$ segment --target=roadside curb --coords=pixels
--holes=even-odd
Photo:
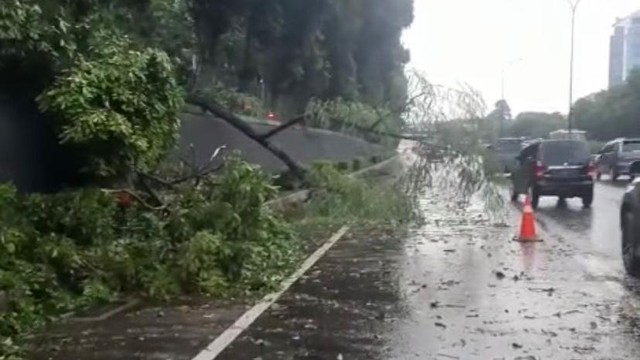
[[[97,322],[106,320],[120,313],[130,309],[140,304],[141,300],[138,298],[129,298],[126,302],[119,306],[111,310],[101,314],[97,316],[81,317],[68,317],[70,321],[75,322]],[[71,316],[76,315],[72,313]]]
[[[297,281],[325,255],[349,230],[349,226],[344,226],[339,230],[311,255],[302,264],[298,270],[282,282],[278,291],[267,295],[259,302],[241,316],[220,335],[191,360],[213,360],[227,348],[239,336],[246,330]]]
[[[400,160],[400,155],[395,155],[395,156],[366,168],[359,170],[348,175],[351,177],[360,177],[360,176],[368,174],[368,173],[376,171],[385,169],[386,167],[394,163],[395,161]]]

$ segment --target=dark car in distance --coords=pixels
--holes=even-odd
[[[584,207],[590,207],[593,200],[594,188],[595,166],[591,160],[591,156],[587,142],[579,140],[542,140],[530,144],[523,149],[517,157],[518,166],[512,175],[512,182],[511,197],[514,202],[520,194],[531,194],[531,203],[535,209],[538,205],[541,196],[556,196],[561,201],[568,198],[578,197],[582,199]]]
[[[501,138],[497,140],[496,145],[491,147],[495,152],[498,161],[505,174],[506,173],[512,173],[517,166],[515,158],[522,149],[524,140],[523,138]]]
[[[632,179],[640,174],[640,139],[633,139],[621,138],[612,141],[606,144],[599,153],[597,165],[597,178],[600,179],[602,174],[609,174],[611,179],[615,181],[622,175],[629,175]]]

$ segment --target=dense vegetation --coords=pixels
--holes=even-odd
[[[537,138],[548,138],[550,132],[561,129],[566,129],[567,125],[567,120],[565,116],[559,113],[529,112],[525,112],[518,114],[508,128],[507,133],[510,136],[518,137],[523,136],[536,139]]]
[[[383,185],[375,185],[347,176],[331,164],[319,163],[308,170],[309,181],[316,190],[314,199],[295,211],[295,218],[288,218],[266,205],[278,193],[269,178],[258,169],[232,157],[227,160],[222,172],[184,183],[166,194],[166,206],[154,209],[119,192],[91,189],[48,195],[21,195],[10,186],[0,186],[0,249],[4,255],[0,260],[0,287],[2,298],[0,310],[0,359],[20,359],[21,336],[63,313],[111,301],[128,294],[161,300],[174,299],[177,295],[244,296],[273,289],[299,261],[309,245],[302,242],[308,227],[321,224],[330,229],[337,224],[371,222],[379,224],[407,222],[414,218],[412,200],[398,189]]]
[[[631,73],[625,84],[608,90],[593,94],[576,102],[574,111],[576,127],[587,131],[594,140],[607,141],[619,137],[640,137],[640,69]]]
[[[406,110],[407,82],[403,69],[410,56],[400,43],[401,31],[411,23],[413,0],[141,0],[5,0],[0,8],[0,90],[37,107],[89,188],[51,195],[19,194],[10,185],[0,185],[0,252],[6,255],[0,259],[0,359],[16,358],[21,337],[64,312],[112,300],[127,292],[165,300],[179,294],[215,295],[269,289],[298,261],[302,245],[290,226],[264,204],[277,193],[268,177],[241,161],[230,159],[220,168],[183,163],[173,167],[163,163],[176,144],[179,125],[178,117],[188,96],[196,94],[236,114],[263,116],[267,110],[277,111],[281,117],[307,114],[311,124],[345,132],[358,128],[399,133],[402,127],[401,113]],[[322,166],[309,170],[307,183],[321,190],[306,210],[315,217],[332,217],[337,210],[340,220],[409,218],[410,205],[401,194],[346,178],[332,167]],[[354,161],[353,169],[366,164]]]
[[[41,110],[55,120],[55,129],[61,142],[69,149],[76,167],[99,177],[121,176],[133,169],[148,169],[155,166],[176,140],[177,117],[187,93],[201,93],[235,113],[263,116],[267,109],[279,112],[281,118],[307,113],[315,118],[347,120],[361,126],[399,132],[407,99],[407,80],[403,70],[410,57],[400,42],[401,33],[412,21],[413,1],[353,0],[344,1],[316,0],[305,2],[286,0],[148,0],[134,2],[119,0],[7,0],[0,11],[0,79],[4,89],[27,99],[36,100]],[[312,120],[312,125],[344,129],[322,120]]]
[[[479,124],[479,133],[482,139],[488,143],[494,143],[498,137],[526,137],[534,139],[539,138],[547,138],[550,132],[560,129],[566,128],[567,124],[566,117],[560,113],[530,112],[522,112],[513,118],[508,103],[504,100],[497,102],[494,109],[486,116],[478,120]]]
[[[12,338],[44,322],[48,317],[81,307],[116,299],[120,293],[133,293],[163,299],[184,293],[218,294],[243,284],[256,289],[271,286],[287,265],[296,260],[296,248],[292,235],[276,216],[261,204],[275,195],[275,190],[260,172],[236,160],[231,160],[216,182],[209,178],[198,187],[184,186],[174,193],[170,207],[152,212],[140,203],[118,203],[114,195],[96,188],[53,195],[19,195],[9,186],[0,186],[0,248],[4,254],[0,262],[0,287],[5,293],[9,311],[0,313],[0,334],[3,339],[0,355],[12,351]],[[245,185],[237,188],[239,180]]]
[[[386,1],[382,0],[348,0],[342,1],[320,0],[301,1],[291,0],[193,0],[194,16],[200,56],[200,81],[208,82],[210,78],[216,78],[241,92],[261,95],[261,82],[264,82],[267,105],[287,115],[296,115],[302,112],[311,98],[329,99],[342,98],[348,101],[361,101],[376,106],[386,106],[392,109],[400,109],[406,98],[406,81],[404,77],[404,65],[409,59],[408,53],[400,44],[401,31],[412,22],[413,0]]]
[[[410,57],[400,42],[401,33],[412,21],[413,1],[353,0],[344,1],[316,0],[305,2],[285,0],[147,0],[134,2],[119,0],[100,1],[92,0],[9,0],[0,11],[0,74],[15,83],[26,84],[25,95],[33,96],[62,87],[55,95],[69,97],[73,85],[100,78],[105,80],[117,73],[128,74],[128,80],[168,81],[166,72],[173,72],[176,81],[186,90],[204,92],[236,111],[257,115],[265,107],[281,113],[282,117],[304,113],[311,99],[319,101],[342,99],[346,102],[360,102],[395,114],[387,119],[398,122],[407,98],[407,82],[403,70]],[[115,128],[121,125],[116,115],[104,113],[107,102],[116,98],[120,103],[108,110],[121,114],[137,110],[128,103],[150,105],[127,94],[144,94],[148,84],[143,83],[134,89],[129,83],[127,88],[101,98],[96,97],[97,88],[75,96],[81,97],[86,112]],[[171,104],[180,105],[174,89],[165,87],[166,93],[159,94],[158,100],[171,100]],[[168,106],[167,117],[173,116],[174,106]],[[59,113],[58,109],[43,106],[43,110]],[[158,64],[147,63],[152,55]],[[166,73],[145,74],[146,70]],[[67,81],[55,81],[62,76]]]

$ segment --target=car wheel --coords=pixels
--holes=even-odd
[[[590,208],[592,204],[593,200],[593,191],[591,191],[591,192],[582,196],[582,201],[584,209],[585,208]]]
[[[537,209],[538,207],[540,195],[539,192],[536,187],[533,187],[531,193],[531,204],[533,209]]]
[[[567,201],[565,197],[558,197],[557,206],[559,208],[566,208],[567,206]]]
[[[625,211],[622,215],[622,251],[624,266],[627,273],[635,277],[640,277],[640,258],[636,256],[637,241],[636,239],[637,235],[634,230],[635,226],[634,225],[635,219],[632,211]]]
[[[519,195],[513,188],[511,191],[511,201],[513,202],[517,202],[519,197]]]
[[[611,170],[611,180],[613,181],[617,181],[619,177],[619,175],[616,170]]]

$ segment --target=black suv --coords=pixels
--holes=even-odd
[[[540,196],[556,196],[561,200],[574,197],[581,197],[584,207],[590,207],[593,200],[595,169],[587,143],[579,140],[542,140],[530,144],[523,149],[517,157],[518,167],[512,175],[512,191],[511,196],[513,201],[517,200],[519,195],[530,193],[532,205],[536,209]]]
[[[624,265],[627,273],[636,277],[640,277],[640,178],[628,186],[627,190],[623,198],[620,214],[621,218],[622,238],[622,252]]]

